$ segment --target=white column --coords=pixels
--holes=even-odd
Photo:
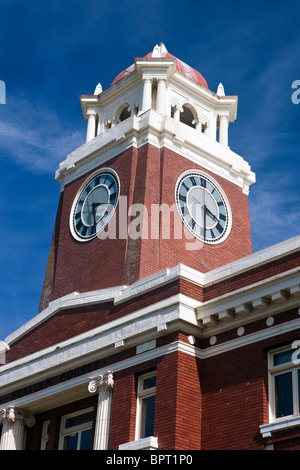
[[[96,122],[97,114],[95,113],[89,113],[88,116],[87,132],[86,137],[86,142],[87,142],[94,138],[96,134]]]
[[[91,378],[89,384],[88,388],[91,393],[95,393],[99,389],[97,414],[96,421],[94,441],[94,450],[107,450],[109,443],[110,426],[111,416],[112,398],[114,382],[113,376],[113,372],[109,371],[97,377]]]
[[[228,146],[228,119],[226,115],[220,115],[220,119],[219,136],[219,142],[224,145],[227,146]]]
[[[211,113],[210,120],[209,132],[209,136],[213,139],[216,140],[217,136],[217,114],[213,113]]]
[[[12,406],[1,410],[1,421],[3,425],[2,430],[0,446],[0,450],[23,450],[25,445],[25,426],[32,427],[35,423],[34,416],[25,410],[19,409]]]
[[[156,111],[162,114],[165,114],[165,110],[166,92],[166,80],[164,79],[158,79],[157,88],[157,96],[156,107]]]
[[[152,101],[152,81],[149,79],[144,79],[143,86],[143,93],[142,106],[142,110],[140,111],[144,112],[150,109],[151,109]]]
[[[180,113],[182,112],[182,108],[178,107],[180,106],[175,105],[173,116],[173,117],[176,121],[180,121]]]
[[[204,134],[209,136],[210,134],[210,129],[209,122],[206,122],[204,125]]]

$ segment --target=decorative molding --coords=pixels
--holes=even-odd
[[[88,389],[90,393],[94,393],[101,388],[113,388],[114,386],[114,382],[113,373],[112,371],[108,371],[103,374],[101,374],[98,376],[90,378],[90,383],[89,381]]]
[[[197,319],[203,327],[202,335],[206,337],[222,331],[226,325],[226,329],[231,328],[236,324],[237,325],[251,321],[255,321],[262,317],[268,317],[277,313],[281,312],[283,308],[286,310],[299,306],[300,272],[299,267],[290,271],[247,287],[233,292],[221,297],[204,303],[200,306],[196,308],[197,315]]]
[[[281,335],[299,329],[299,318],[280,325],[275,325],[255,333],[239,336],[231,340],[224,343],[218,344],[217,337],[213,337],[211,344],[207,349],[200,349],[189,343],[185,343],[181,341],[176,341],[170,344],[149,350],[143,353],[132,356],[123,361],[115,362],[111,367],[114,373],[175,352],[180,352],[200,359],[204,359],[228,352],[241,347]],[[55,406],[59,406],[60,402],[56,397],[69,397],[74,390],[79,390],[80,394],[75,396],[77,399],[82,398],[86,395],[87,388],[86,384],[107,372],[101,369],[91,378],[89,374],[81,375],[73,379],[68,380],[34,393],[4,404],[6,408],[10,406],[27,407],[33,408],[34,404],[41,410],[41,403],[45,403],[48,407],[51,400],[55,400]],[[44,376],[51,372],[42,368],[42,364],[36,363],[34,369]],[[14,378],[12,380],[11,386],[5,392],[17,389],[18,376]],[[91,384],[91,393],[96,393],[96,384]],[[29,375],[26,379],[28,384],[32,383],[32,377]],[[103,355],[98,352],[97,356],[99,359],[107,354],[106,350]],[[64,371],[68,365],[66,364]],[[35,380],[39,380],[37,376]]]
[[[35,424],[35,419],[33,415],[29,412],[23,409],[15,407],[16,406],[10,406],[1,410],[0,419],[0,423],[3,423],[4,421],[15,422],[20,421],[29,427],[33,427]]]
[[[245,189],[255,182],[255,175],[251,170],[249,164],[240,156],[199,130],[191,128],[169,116],[163,116],[151,108],[138,116],[134,115],[108,129],[69,154],[65,160],[61,162],[56,173],[56,179],[65,185],[111,159],[131,147],[140,147],[148,142],[159,148],[166,147],[178,153],[189,160],[206,168]],[[174,143],[174,138],[181,141],[180,134],[184,135],[184,148]]]

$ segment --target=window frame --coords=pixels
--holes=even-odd
[[[41,441],[41,445],[40,450],[47,450],[47,446],[49,437],[49,434],[50,420],[47,420],[43,422],[42,432]]]
[[[141,414],[142,410],[142,406],[143,400],[152,396],[156,396],[156,385],[145,390],[143,390],[143,384],[145,379],[153,377],[157,377],[156,371],[152,371],[148,373],[143,374],[138,377],[137,392],[137,400],[136,417],[135,436],[135,440],[140,440],[146,438],[142,434],[142,416]],[[155,410],[154,413],[155,416]],[[148,437],[150,436],[145,436]]]
[[[67,436],[75,433],[79,433],[80,437],[77,444],[77,451],[80,445],[81,441],[81,436],[82,432],[89,429],[93,430],[93,417],[91,421],[80,424],[66,429],[65,427],[67,419],[82,415],[90,412],[94,412],[94,407],[89,407],[66,414],[61,417],[61,421],[60,430],[58,450],[64,450],[64,440]],[[92,441],[91,444],[92,446]]]
[[[292,357],[289,362],[285,362],[274,366],[274,358],[279,353],[290,351],[292,356],[294,348],[290,345],[269,351],[268,358],[268,371],[269,393],[269,423],[276,423],[289,420],[300,417],[300,387],[298,379],[298,374],[300,374],[300,364],[293,362]],[[293,413],[287,415],[276,417],[276,389],[275,378],[280,375],[291,371],[292,375],[292,401]]]

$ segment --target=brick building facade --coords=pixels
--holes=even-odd
[[[6,338],[7,350],[0,372],[1,434],[0,449],[6,449],[209,450],[300,449],[300,371],[298,353],[300,342],[300,299],[299,266],[300,236],[256,253],[252,253],[248,200],[249,186],[256,180],[247,162],[228,147],[228,125],[236,119],[237,97],[225,95],[222,84],[214,94],[199,73],[170,54],[161,45],[120,74],[106,91],[98,86],[94,94],[80,97],[84,117],[88,120],[86,144],[71,153],[60,165],[55,178],[61,183],[61,194],[41,299],[39,314]]]

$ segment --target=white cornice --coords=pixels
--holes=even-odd
[[[152,110],[150,110],[139,116],[133,116],[100,134],[74,151],[60,164],[56,174],[56,179],[65,185],[83,175],[88,171],[105,163],[131,147],[140,147],[148,143],[159,148],[167,147],[191,161],[208,169],[241,187],[247,195],[249,186],[255,182],[255,175],[246,161],[240,156],[211,138],[188,126],[169,117],[165,117]]]
[[[41,377],[51,374],[58,374],[71,364],[75,367],[118,352],[119,347],[132,347],[163,334],[172,331],[172,323],[189,324],[192,332],[197,326],[194,309],[197,302],[187,297],[179,294],[115,320],[47,348],[7,364],[0,367],[0,386],[3,390],[8,386],[15,386],[16,381],[25,382],[37,374]]]
[[[186,280],[202,288],[224,281],[236,276],[293,253],[300,249],[300,235],[286,241],[206,273],[202,273],[198,271],[181,264],[148,277],[129,286],[118,286],[114,288],[82,293],[73,292],[50,303],[48,307],[6,338],[7,344],[11,344],[18,339],[61,310],[75,307],[108,302],[112,302],[116,305],[167,284],[178,279]],[[197,309],[199,325],[206,329],[214,325],[219,328],[218,323],[219,319],[228,320],[235,318],[230,314],[239,312],[242,317],[237,321],[242,322],[248,321],[262,314],[269,314],[270,308],[279,310],[284,303],[286,307],[296,304],[299,300],[299,268],[270,277],[254,284],[249,284],[247,288],[237,289],[227,294],[204,303],[194,301],[193,308]],[[245,304],[250,304],[251,309],[242,311],[241,307]],[[260,306],[260,299],[266,298],[267,306],[263,301]],[[249,314],[256,312],[255,316]],[[221,327],[224,328],[224,320]]]
[[[114,352],[111,348],[96,349],[98,345],[94,342],[93,346],[96,353],[93,357],[87,355],[87,348],[90,342],[86,340],[85,342],[75,343],[72,350],[73,357],[67,360],[61,356],[66,345],[62,344],[51,351],[44,350],[33,356],[24,358],[24,360],[16,361],[0,368],[0,394],[7,394],[21,387],[25,387],[37,381],[41,381],[56,374],[87,364],[87,360],[96,360]],[[176,352],[180,352],[200,359],[204,359],[231,351],[238,348],[299,329],[299,319],[267,328],[257,332],[233,339],[224,343],[215,345],[203,350],[198,348],[191,344],[177,341],[158,348],[154,345],[152,349],[134,355],[126,360],[110,364],[109,368],[115,372]],[[42,411],[44,406],[48,409],[52,406],[58,406],[72,396],[73,400],[82,398],[87,395],[88,383],[91,376],[97,376],[107,371],[107,367],[74,378],[25,396],[3,404],[3,408],[11,405],[23,407],[37,412]],[[264,434],[273,431],[266,426],[262,426],[261,432]],[[52,360],[52,366],[48,361]],[[140,342],[144,340],[141,336]]]

